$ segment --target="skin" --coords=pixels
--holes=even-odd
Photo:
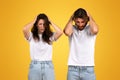
[[[85,25],[85,21],[83,19],[79,18],[73,19],[73,14],[68,21],[64,29],[64,32],[66,36],[71,36],[71,35],[73,32],[73,27],[72,29],[73,25],[73,20],[75,23],[75,25],[77,25],[79,29],[79,30],[83,30],[85,26],[83,25]],[[90,14],[87,12],[88,18],[89,16],[89,20],[90,30],[91,34],[96,35],[98,32],[99,31],[98,26]]]
[[[24,26],[23,31],[23,33],[26,39],[29,39],[30,33],[30,31],[29,31],[33,26],[34,22],[35,23],[37,16],[34,20]],[[55,24],[49,19],[50,23],[51,21],[51,26],[53,27],[55,31],[55,34],[54,37],[56,41],[63,33],[63,31]],[[43,33],[45,29],[44,25],[44,21],[45,20],[41,19],[38,21],[37,27],[38,25],[38,31],[40,32],[37,32],[42,34]]]
[[[74,19],[75,24],[78,28],[79,30],[83,30],[85,26],[86,22],[85,23],[84,19],[80,18],[75,18],[77,19]]]
[[[41,34],[45,31],[44,20],[42,19],[41,18],[38,22],[37,26],[38,28],[38,33]]]

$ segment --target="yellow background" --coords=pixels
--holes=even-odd
[[[63,29],[68,20],[71,15],[76,9],[80,7],[84,8],[89,11],[99,26],[100,31],[97,37],[95,49],[95,65],[96,63],[95,69],[97,80],[120,80],[120,75],[119,77],[120,71],[120,34],[120,8],[120,1],[118,0],[3,0],[1,1],[0,2],[0,80],[27,80],[28,71],[30,60],[29,49],[29,45],[26,40],[25,40],[22,32],[23,26],[34,19],[34,17],[40,13],[45,13],[50,17],[53,22],[60,26],[61,29]],[[53,61],[55,68],[56,80],[66,80],[67,72],[67,64],[69,48],[68,45],[68,40],[66,36],[62,34],[62,36],[58,41],[54,42],[53,47],[54,48],[53,55]]]

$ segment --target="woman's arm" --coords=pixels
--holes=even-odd
[[[49,19],[50,23],[51,21],[51,26],[55,29],[55,33],[54,38],[56,41],[63,33],[61,29]]]
[[[32,28],[34,23],[35,23],[36,19],[33,20],[33,21],[25,25],[23,29],[23,33],[26,39],[28,40],[30,35],[30,31],[28,31]]]

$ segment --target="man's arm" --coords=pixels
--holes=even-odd
[[[99,30],[98,27],[98,26],[90,14],[87,12],[87,14],[89,18],[89,20],[90,30],[92,34],[97,34]]]
[[[71,36],[71,35],[73,32],[73,27],[72,29],[73,25],[72,22],[73,24],[73,16],[71,16],[64,29],[64,32],[66,36]]]

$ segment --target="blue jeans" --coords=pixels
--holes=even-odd
[[[94,66],[69,66],[68,69],[68,73],[67,80],[96,80],[96,77],[94,71]]]
[[[29,69],[28,80],[55,80],[54,72],[54,68],[52,62],[53,61],[31,61],[30,68]]]

